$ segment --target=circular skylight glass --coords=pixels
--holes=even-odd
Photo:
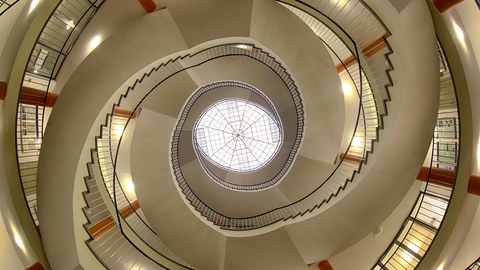
[[[194,139],[196,146],[206,158],[214,164],[224,169],[236,172],[245,173],[252,172],[261,168],[270,162],[277,153],[280,147],[282,140],[282,135],[281,126],[278,120],[268,110],[257,104],[249,101],[237,98],[230,98],[218,101],[206,109],[201,115],[197,121],[194,128]]]

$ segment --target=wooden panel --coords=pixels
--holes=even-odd
[[[472,175],[470,178],[469,184],[468,187],[468,193],[480,196],[480,176],[476,176]]]
[[[95,240],[96,239],[115,226],[115,225],[112,218],[110,217],[108,217],[103,220],[99,222],[93,226],[89,228],[89,231]]]
[[[132,115],[132,118],[133,120],[136,116],[136,114],[133,114],[133,116],[131,111],[119,108],[115,108],[114,111],[114,115],[117,116],[121,117],[128,118]]]
[[[344,162],[345,161],[352,163],[357,163],[357,164],[361,162],[363,159],[362,157],[358,156],[351,155],[347,154],[346,157],[344,153],[341,153],[339,157],[340,161],[345,156]]]
[[[374,55],[383,49],[387,47],[387,45],[385,41],[383,36],[376,38],[370,42],[368,42],[364,47],[363,45],[362,52],[368,57],[372,56]],[[341,63],[337,65],[336,66],[337,72],[339,73],[343,71],[347,68],[357,63],[356,59],[352,56],[348,58],[343,60],[343,64]]]
[[[455,178],[455,173],[456,172],[442,169],[431,168],[431,173],[430,168],[426,167],[422,167],[418,175],[417,176],[417,180],[423,181],[426,182],[429,176],[429,171],[430,173],[430,178],[430,182],[436,184],[443,186],[449,187],[453,187],[454,182],[456,177]]]
[[[135,200],[131,202],[130,205],[127,205],[120,209],[121,216],[125,218],[129,216],[135,211],[140,208],[140,206],[138,200]]]
[[[115,222],[114,224],[112,217],[108,217],[94,225],[88,229],[90,233],[93,237],[93,239],[96,239],[102,235],[115,226]],[[140,208],[140,206],[138,200],[133,200],[130,204],[125,206],[120,209],[119,210],[123,218],[126,218],[132,214],[136,210]]]
[[[7,87],[7,83],[5,82],[1,82],[0,80],[0,100],[4,100],[6,95]]]
[[[432,168],[430,175],[430,182],[440,185],[448,187],[453,187],[454,182],[456,178],[455,176],[455,172],[447,170]],[[472,175],[469,180],[468,193],[480,196],[480,176]],[[418,175],[417,176],[417,180],[423,181],[427,181],[429,174],[430,168],[426,167],[422,167]]]
[[[386,43],[383,37],[383,36],[374,40],[362,48],[362,52],[367,56],[369,57],[372,56],[377,53],[383,49],[387,47]]]
[[[44,270],[43,266],[39,263],[41,262],[37,262],[35,263],[31,266],[25,269],[28,270]]]
[[[58,94],[43,91],[27,87],[22,87],[22,89],[20,95],[19,102],[26,104],[42,106],[43,106],[44,103],[46,107],[53,107],[58,97]]]
[[[463,2],[463,0],[433,0],[433,3],[440,13],[443,13],[457,4],[461,2]]]
[[[43,106],[45,104],[46,107],[53,107],[58,97],[58,94],[48,92],[27,87],[22,87],[19,100],[20,103],[39,106]],[[0,100],[4,100],[6,95],[7,87],[8,86],[6,82],[0,82]]]
[[[156,9],[156,5],[153,0],[138,0],[140,4],[141,4],[145,11],[149,13],[154,11]]]
[[[343,63],[336,65],[337,72],[340,73],[346,69],[347,68],[352,66],[357,63],[356,59],[352,56],[342,61]]]
[[[318,267],[319,270],[334,270],[334,269],[331,265],[327,260],[322,260],[324,261],[319,262]]]

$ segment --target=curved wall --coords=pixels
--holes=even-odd
[[[415,0],[400,12],[400,24],[387,25],[393,34],[389,40],[394,52],[390,57],[395,68],[391,74],[394,85],[390,90],[392,100],[389,104],[389,115],[385,122],[385,129],[380,132],[380,137],[373,154],[369,156],[367,163],[351,186],[346,186],[352,190],[334,199],[339,201],[326,211],[306,221],[291,225],[287,229],[299,249],[303,251],[304,259],[307,263],[313,263],[329,257],[347,248],[375,229],[393,210],[397,206],[411,186],[423,162],[429,147],[437,115],[439,88],[438,69],[438,58],[435,33],[426,3],[421,0]],[[311,239],[308,242],[301,239]]]
[[[358,185],[348,196],[326,212],[301,224],[289,226],[288,233],[305,262],[312,262],[350,245],[375,227],[401,199],[410,186],[426,153],[436,114],[435,91],[437,80],[423,80],[419,78],[435,78],[438,73],[434,54],[435,40],[429,20],[421,17],[425,9],[417,0],[414,8],[405,8],[402,16],[405,24],[399,31],[403,40],[397,40],[400,45],[396,49],[398,63],[404,61],[404,68],[396,74],[393,98],[399,100],[392,103],[391,120],[386,121],[386,129],[382,134],[377,153],[369,159],[362,185]],[[159,11],[141,18],[119,33],[104,41],[78,68],[66,84],[52,114],[45,138],[44,147],[40,161],[39,179],[49,179],[40,182],[39,206],[46,210],[39,215],[45,227],[41,230],[45,236],[45,245],[54,264],[60,267],[68,265],[57,255],[67,251],[58,250],[58,238],[68,241],[74,241],[68,225],[61,229],[58,222],[64,219],[70,219],[72,206],[69,202],[73,191],[73,183],[64,179],[73,179],[82,165],[78,163],[81,151],[90,145],[93,133],[89,133],[97,115],[115,91],[122,85],[124,78],[129,77],[142,67],[173,52],[187,47],[182,37],[186,30],[180,33],[168,11]],[[287,57],[293,47],[284,42],[259,36],[260,42],[271,47],[294,70],[305,70],[300,61],[295,63]],[[341,89],[338,84],[326,85],[313,73],[294,72],[294,76],[305,84],[301,88],[316,87]],[[252,18],[256,25],[276,27],[276,31],[285,30],[279,21],[271,24],[263,23],[258,13],[254,13]],[[295,237],[295,232],[302,231],[310,237],[313,248],[307,247]],[[130,49],[148,40],[157,44],[149,47],[133,56]],[[215,237],[217,244],[215,249],[220,259],[227,241],[221,237]],[[314,160],[319,157],[306,146],[303,155]],[[267,2],[255,1],[254,12],[260,11]],[[317,120],[326,126],[337,117],[333,116]],[[366,210],[380,208],[377,213],[367,216],[359,215]],[[314,136],[322,133],[321,127],[313,127],[308,132]],[[54,190],[60,188],[66,191],[64,196],[54,197]],[[423,66],[422,72],[413,72],[420,58]],[[395,175],[401,172],[402,176],[397,179],[385,179],[385,175]],[[53,172],[49,169],[61,163],[69,164]],[[407,131],[407,135],[401,138],[391,135]],[[297,52],[295,59],[311,57]],[[214,259],[212,264],[206,264],[207,268],[219,266]],[[186,214],[179,222],[184,222],[193,214]],[[338,76],[332,67],[327,75]],[[189,231],[195,229],[197,221],[189,225]],[[259,29],[251,29],[252,36],[258,35]],[[58,212],[51,211],[52,207],[62,205]],[[318,60],[325,61],[326,66],[331,65],[330,58]],[[315,107],[313,100],[326,97],[319,96],[308,101]],[[331,140],[341,140],[341,136],[332,136]],[[405,153],[395,153],[397,149],[406,149]],[[360,224],[361,230],[357,230],[352,224]],[[173,245],[180,249],[184,241]],[[168,32],[169,40],[162,39]],[[373,187],[383,196],[375,194]],[[208,236],[211,229],[205,228]],[[63,149],[69,149],[69,153],[64,153]],[[362,200],[362,206],[355,204]],[[396,188],[392,194],[392,184]],[[324,224],[326,219],[332,224]],[[346,213],[342,217],[337,213]],[[317,246],[322,241],[323,247]],[[200,41],[189,41],[194,44]],[[415,34],[421,37],[413,38]]]
[[[167,10],[163,10],[152,13],[133,22],[106,40],[89,55],[80,65],[65,85],[52,113],[45,134],[38,170],[38,195],[39,218],[42,228],[43,243],[53,269],[73,269],[78,262],[73,261],[72,257],[76,258],[76,240],[73,232],[72,199],[74,188],[74,180],[83,181],[82,177],[78,178],[77,171],[85,171],[85,164],[79,164],[82,151],[88,151],[93,145],[95,132],[91,133],[92,128],[97,131],[99,126],[92,126],[102,109],[119,87],[131,76],[143,67],[157,60],[187,47]],[[133,53],[131,49],[141,44],[144,50]]]

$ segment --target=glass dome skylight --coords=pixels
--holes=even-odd
[[[201,115],[197,121],[194,128],[194,141],[197,149],[200,150],[201,154],[218,167],[228,170],[241,173],[248,173],[259,169],[268,164],[277,153],[282,143],[282,136],[281,125],[278,120],[268,110],[257,104],[249,101],[237,98],[229,98],[218,101],[206,109]]]

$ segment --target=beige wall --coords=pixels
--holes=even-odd
[[[34,14],[28,14],[28,11],[31,1],[24,0],[26,1],[20,1],[6,12],[0,16],[0,81],[7,81],[9,77],[11,68],[18,48],[28,25]]]
[[[0,267],[3,269],[9,269],[13,270],[18,269],[23,269],[25,268],[19,258],[13,245],[13,242],[8,233],[6,227],[9,224],[5,224],[5,221],[0,214],[0,254],[2,254],[0,257]]]

